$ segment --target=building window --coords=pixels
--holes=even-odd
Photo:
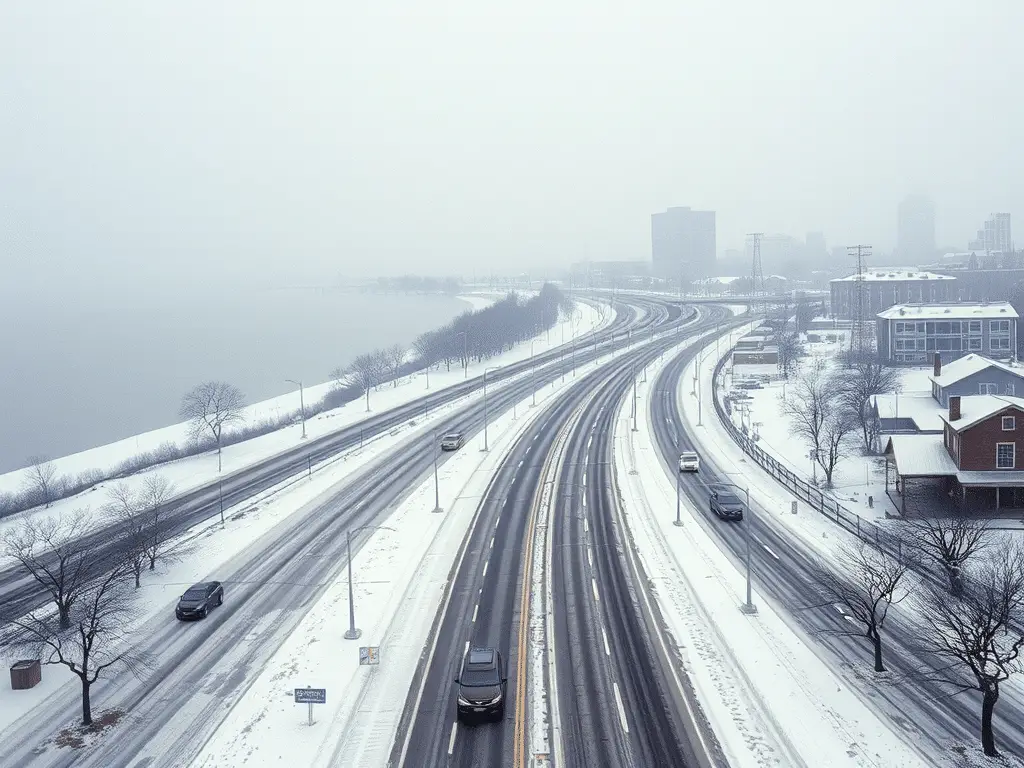
[[[1011,416],[1002,416],[1002,431],[1015,431],[1015,417]]]
[[[1015,443],[997,443],[996,464],[996,469],[1013,469],[1015,465]]]
[[[1010,320],[990,320],[990,333],[1009,333],[1010,329]]]
[[[980,334],[982,331],[982,321],[978,320],[970,320],[969,323],[969,332],[972,334]]]
[[[990,349],[993,351],[1008,351],[1010,348],[1010,341],[1009,337],[990,337]]]
[[[1012,396],[1015,395],[1015,384],[1011,383],[1007,383],[1005,388],[1005,392],[1004,394]]]
[[[979,337],[970,337],[968,340],[969,346],[969,350],[974,351],[983,351],[983,339]]]
[[[904,328],[905,324],[902,322],[895,322],[895,334],[901,334],[904,332]]]
[[[997,385],[993,383],[979,383],[979,394],[984,395],[989,394],[993,395],[997,393]]]

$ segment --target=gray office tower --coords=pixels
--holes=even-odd
[[[686,282],[716,274],[716,228],[714,211],[696,211],[686,207],[672,207],[663,212],[653,214],[651,218],[652,244],[652,270],[655,275],[677,281],[681,278]]]

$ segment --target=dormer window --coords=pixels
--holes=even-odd
[[[1015,416],[1002,416],[1002,431],[1015,431]]]

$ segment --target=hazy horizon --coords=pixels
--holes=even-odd
[[[744,232],[824,233],[830,245],[867,241],[884,253],[895,243],[897,202],[910,192],[924,192],[936,202],[938,243],[966,243],[991,211],[1024,211],[1024,190],[1014,176],[1021,97],[1008,87],[1024,74],[1013,34],[1024,27],[1024,9],[1014,2],[867,2],[844,8],[793,0],[771,4],[637,2],[629,5],[562,0],[481,6],[464,1],[430,5],[229,2],[143,6],[124,2],[8,4],[0,12],[0,87],[15,107],[0,114],[4,185],[0,189],[5,281],[32,295],[62,289],[95,290],[110,298],[144,287],[173,291],[197,283],[274,282],[414,272],[440,274],[522,269],[539,275],[583,259],[641,259],[650,257],[650,214],[677,204],[718,211],[718,248],[742,247]]]

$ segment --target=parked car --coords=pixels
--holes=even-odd
[[[223,603],[224,592],[223,585],[217,581],[194,584],[181,596],[176,607],[176,616],[178,620],[205,619],[212,608],[219,606]]]
[[[500,653],[496,648],[474,647],[469,649],[463,662],[461,674],[454,680],[458,687],[457,698],[457,720],[465,720],[475,716],[490,716],[500,721],[504,718],[506,685],[507,681],[503,661]]]
[[[697,453],[693,451],[685,451],[680,454],[678,467],[680,472],[699,472],[699,457]]]
[[[441,450],[446,451],[454,451],[459,449],[464,444],[464,436],[462,432],[452,432],[444,435],[441,440]]]
[[[712,491],[710,494],[710,509],[714,513],[721,519],[738,521],[743,519],[744,507],[742,501],[735,495],[731,493],[722,491]]]

